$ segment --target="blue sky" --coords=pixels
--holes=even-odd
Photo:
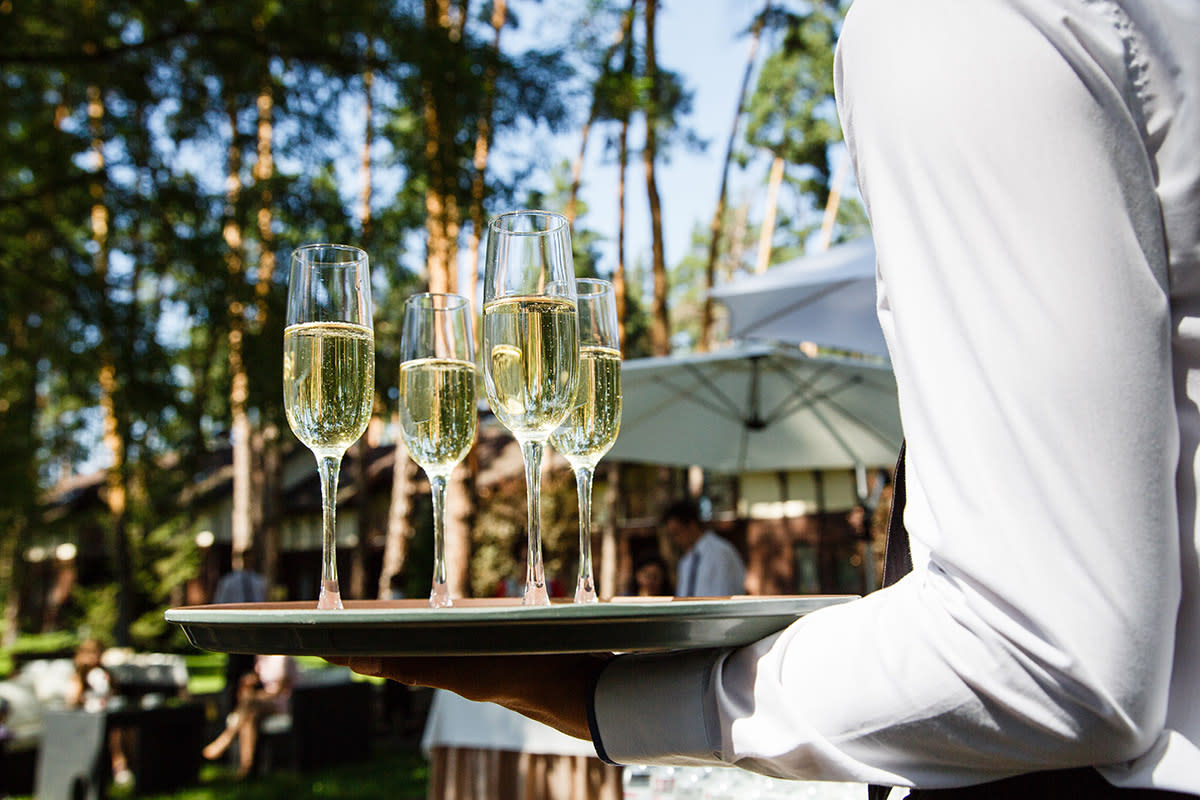
[[[762,0],[660,0],[657,41],[659,66],[680,73],[692,95],[692,111],[683,122],[708,146],[699,152],[678,144],[666,152],[656,171],[664,218],[665,255],[668,266],[678,263],[688,253],[696,227],[707,229],[717,204],[724,154],[750,45],[749,24],[762,7]],[[611,156],[605,156],[602,141],[593,133],[584,170],[583,198],[590,209],[583,223],[590,229],[614,238],[617,230],[617,168]],[[627,175],[627,264],[649,263],[651,231],[644,173],[640,155],[634,154]],[[735,166],[731,172],[727,201],[732,206],[750,202],[750,222],[755,225],[761,218],[769,160],[761,157],[742,170]],[[542,163],[547,175],[558,161],[575,158],[579,147],[578,131],[554,139]],[[760,63],[777,43],[765,35],[755,59]],[[610,242],[600,268],[610,270],[615,264],[615,242]],[[855,193],[852,176],[847,176],[841,190],[849,196]],[[631,147],[640,147],[644,133],[639,129],[631,134]]]
[[[656,171],[664,216],[665,255],[669,265],[685,256],[695,225],[707,227],[716,206],[724,154],[750,42],[749,36],[743,34],[760,5],[749,0],[670,0],[664,3],[658,23],[658,59],[661,66],[681,74],[692,93],[692,111],[685,122],[708,146],[700,153],[677,144]],[[590,162],[586,166],[584,196],[589,205],[588,227],[616,234],[616,164],[604,162],[600,141],[588,147]],[[628,253],[635,259],[649,260],[650,219],[641,158],[629,165],[627,195]],[[735,202],[765,178],[764,174],[741,176],[730,200]],[[578,136],[568,138],[571,157],[578,150]],[[642,131],[635,132],[632,144],[640,144]]]

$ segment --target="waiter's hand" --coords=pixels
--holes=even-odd
[[[371,657],[327,658],[331,663],[346,666],[359,674],[390,679],[408,685],[418,685],[450,690],[470,700],[494,702],[580,739],[591,740],[587,711],[591,691],[597,677],[612,656],[608,654],[565,654],[559,655],[396,657]]]

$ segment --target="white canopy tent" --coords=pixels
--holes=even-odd
[[[894,378],[888,366],[857,360],[833,358],[808,358],[793,348],[764,345],[744,345],[704,354],[627,360],[622,367],[623,414],[620,433],[608,459],[680,466],[700,466],[716,472],[741,473],[750,471],[858,469],[893,465],[901,440]]]
[[[871,238],[865,238],[833,247],[823,252],[770,268],[764,273],[735,280],[713,289],[710,296],[727,307],[730,317],[730,337],[736,340],[761,340],[790,343],[811,342],[828,347],[886,358],[887,351],[876,313],[875,250]]]

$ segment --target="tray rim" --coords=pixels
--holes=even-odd
[[[579,622],[594,619],[615,619],[664,616],[677,617],[724,615],[759,616],[783,613],[798,609],[803,613],[858,598],[858,595],[822,594],[818,595],[745,595],[726,597],[684,598],[622,598],[590,604],[577,604],[567,600],[557,601],[548,606],[523,606],[517,598],[471,598],[456,600],[457,605],[447,608],[429,608],[425,599],[378,601],[347,601],[346,608],[339,610],[318,610],[313,601],[212,604],[172,607],[164,613],[166,621],[179,624],[280,625],[311,624],[336,625],[379,624],[391,617],[399,617],[406,623],[419,623],[427,618],[430,623],[465,622],[475,618],[516,623],[557,620]]]
[[[779,631],[810,612],[854,600],[856,595],[788,595],[715,598],[625,598],[594,604],[575,604],[567,600],[542,607],[523,607],[518,599],[472,599],[450,608],[429,608],[426,600],[384,601],[352,601],[342,610],[317,610],[313,601],[172,607],[165,614],[166,621],[181,625],[194,647],[219,652],[287,653],[297,655],[491,655],[609,651],[642,652],[742,645]]]

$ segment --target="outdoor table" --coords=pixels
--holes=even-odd
[[[600,762],[591,743],[571,737],[495,704],[471,702],[446,691],[435,691],[421,744],[432,764],[428,800],[621,800],[621,768]]]

